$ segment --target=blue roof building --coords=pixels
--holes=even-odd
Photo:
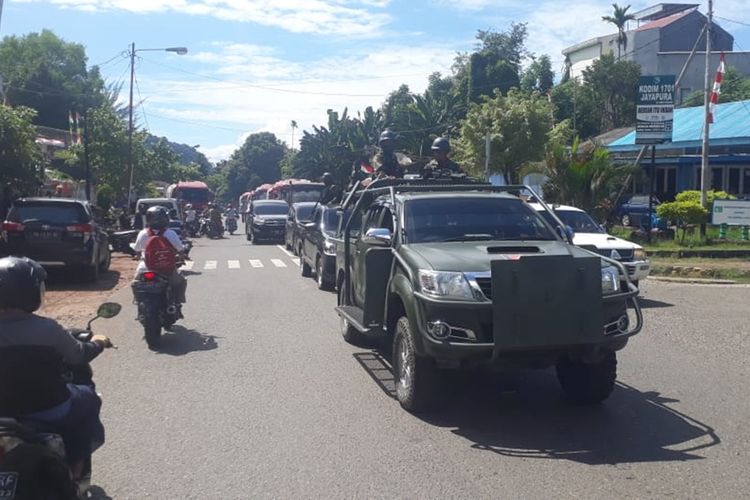
[[[712,188],[726,191],[739,197],[750,198],[750,100],[717,104],[714,113],[714,122],[710,128],[710,141],[709,160]],[[701,153],[703,132],[704,107],[675,108],[672,142],[656,146],[655,193],[660,200],[671,199],[680,191],[700,188]],[[617,160],[624,162],[635,159],[642,146],[635,144],[635,131],[631,129],[628,133],[604,144]],[[650,168],[650,155],[646,155],[640,164],[647,172]],[[635,185],[633,191],[645,193],[649,190],[641,185]]]

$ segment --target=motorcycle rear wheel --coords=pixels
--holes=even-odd
[[[160,340],[161,334],[161,325],[158,318],[146,318],[143,325],[144,327],[144,334],[147,345],[151,348],[157,346]]]

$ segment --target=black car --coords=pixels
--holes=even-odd
[[[286,248],[296,254],[299,254],[301,242],[300,234],[304,229],[302,224],[310,222],[313,211],[318,204],[317,202],[301,202],[290,205],[286,225],[286,233],[285,242]]]
[[[333,289],[335,285],[336,255],[336,245],[333,240],[338,229],[340,217],[340,210],[338,206],[329,206],[317,205],[311,221],[303,226],[302,241],[300,256],[300,264],[302,275],[306,277],[311,276],[314,271],[319,288],[325,290]]]
[[[90,205],[85,201],[62,198],[24,198],[15,201],[2,225],[2,238],[5,248],[5,252],[11,255],[25,256],[37,261],[45,267],[66,267],[79,269],[87,280],[96,281],[100,272],[105,272],[109,269],[111,257],[110,253],[108,235],[96,222]]]
[[[266,240],[283,241],[285,237],[287,216],[289,209],[288,204],[282,200],[255,200],[249,207],[246,216],[246,220],[245,224],[247,240],[255,244],[261,240]]]

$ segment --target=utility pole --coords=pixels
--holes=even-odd
[[[708,0],[708,10],[706,30],[705,77],[704,94],[704,125],[702,147],[701,176],[701,205],[707,208],[707,199],[708,185],[710,181],[709,151],[710,147],[709,139],[710,125],[709,121],[711,90],[710,86],[711,82],[710,77],[710,71],[711,38],[712,32],[713,4],[713,0]]]
[[[485,178],[488,183],[490,179],[490,165],[491,143],[491,135],[488,130],[485,137],[485,163],[484,168]]]
[[[134,75],[135,49],[135,45],[133,41],[130,48],[130,78],[129,101],[129,115],[128,138],[128,157],[129,179],[129,184],[127,204],[127,209],[130,210],[132,200],[133,180],[134,172],[132,146],[133,140],[133,97]]]

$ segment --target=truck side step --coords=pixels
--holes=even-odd
[[[366,334],[371,333],[370,328],[363,326],[364,311],[360,308],[356,306],[339,306],[335,308],[338,315],[346,319],[349,324],[361,333]]]

